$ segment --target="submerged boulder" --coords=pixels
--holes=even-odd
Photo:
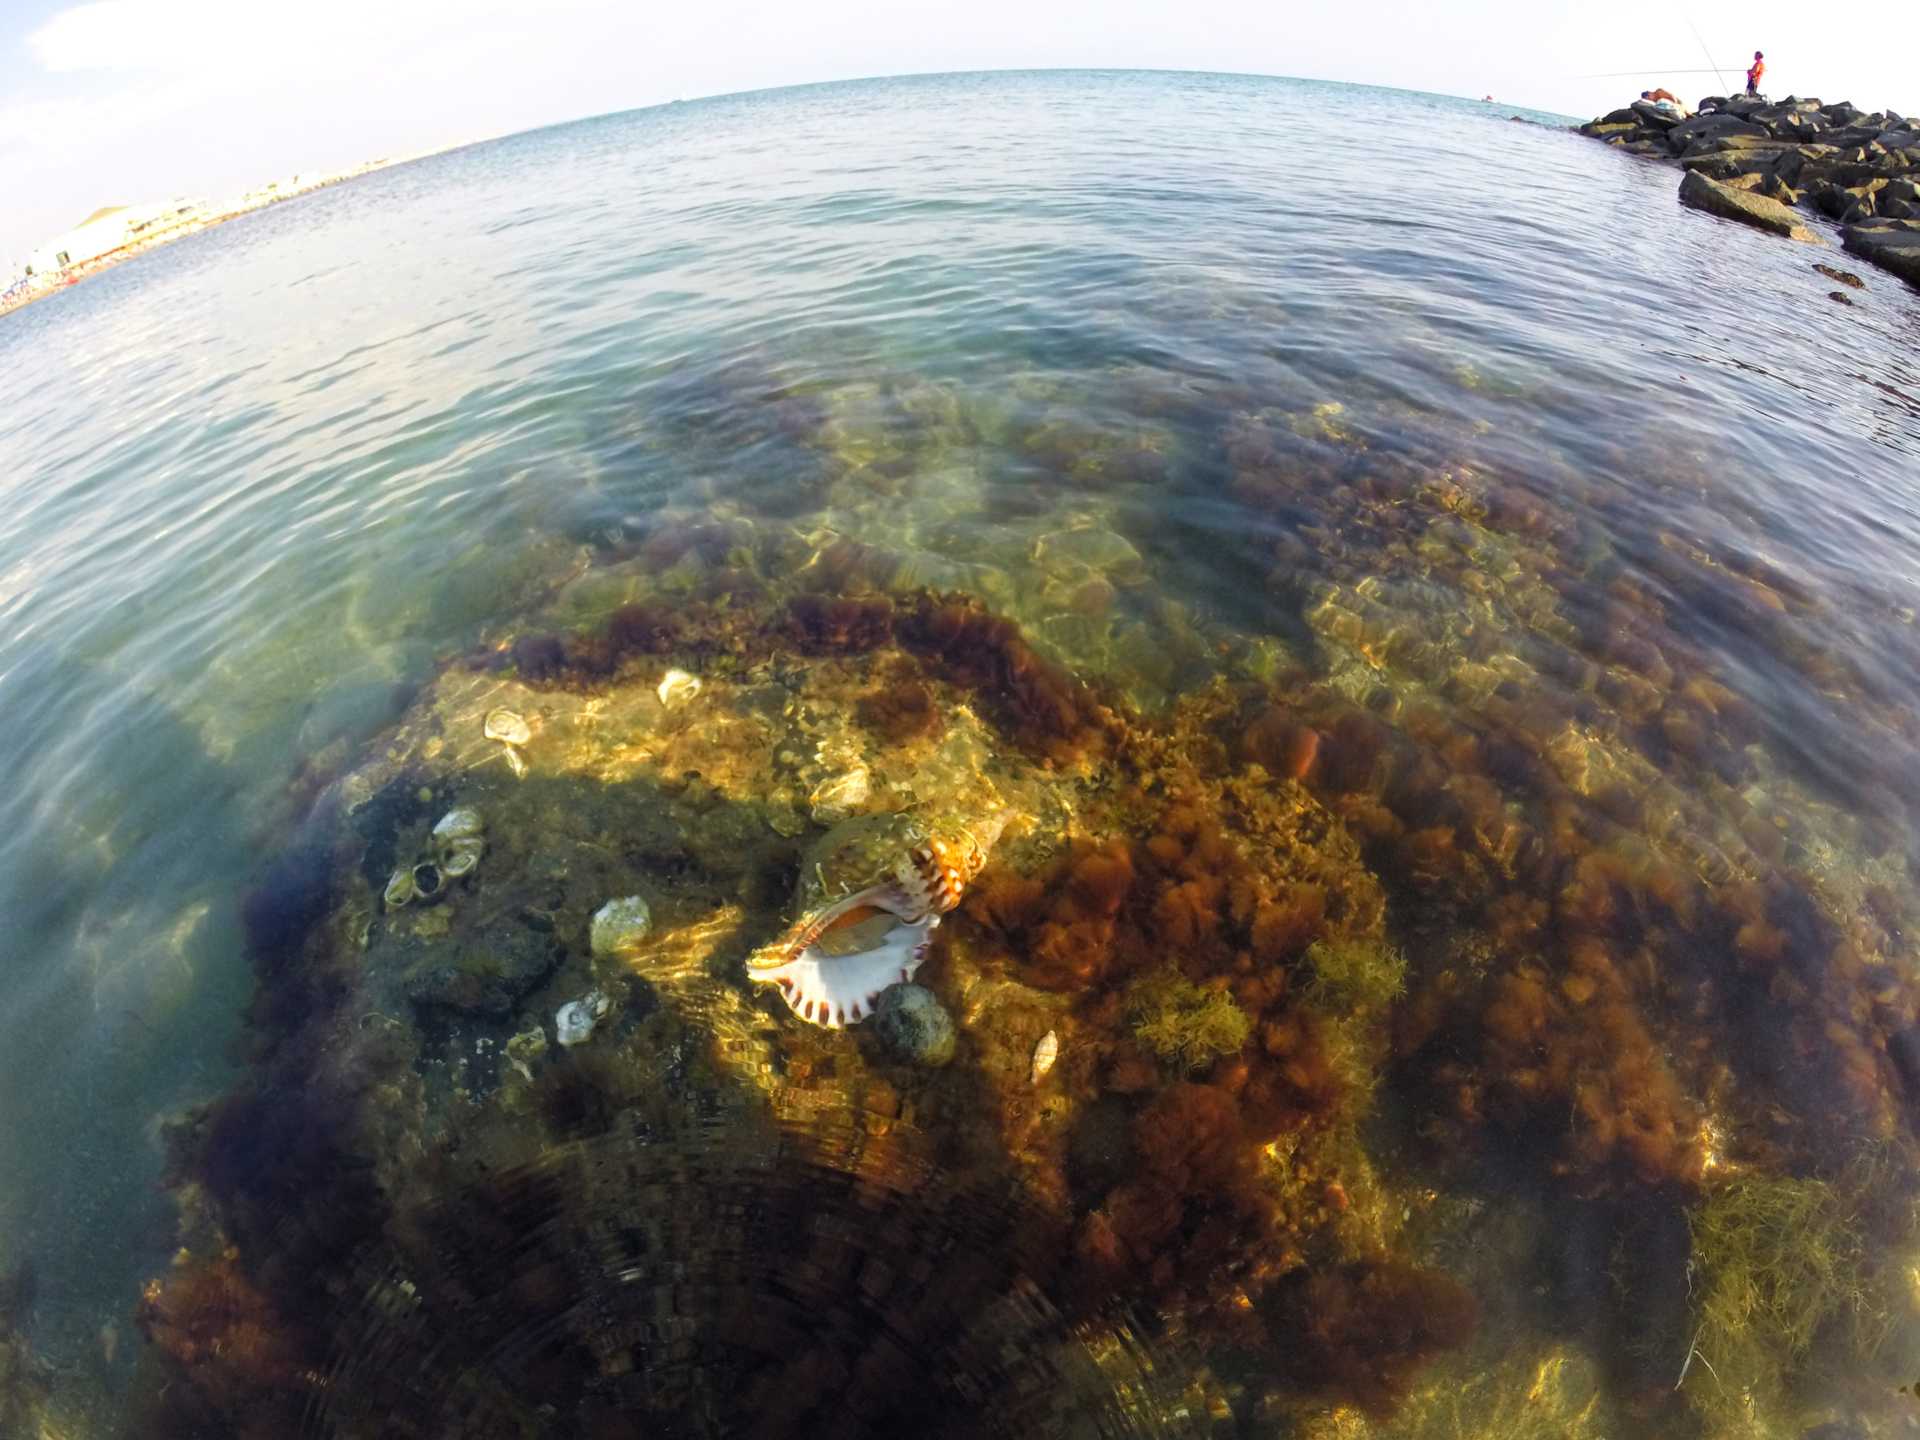
[[[1798,241],[1817,244],[1824,243],[1819,236],[1799,222],[1792,211],[1777,201],[1736,189],[1713,180],[1698,171],[1690,171],[1683,180],[1679,193],[1682,203],[1720,217],[1741,222]]]

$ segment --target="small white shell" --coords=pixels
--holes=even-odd
[[[579,999],[561,1006],[555,1016],[556,1035],[559,1045],[569,1047],[582,1043],[591,1037],[597,1024],[610,1010],[611,1002],[604,992],[594,989]]]
[[[817,823],[832,824],[848,818],[864,806],[870,793],[870,773],[864,765],[858,765],[843,774],[830,778],[814,788],[809,797],[811,816]]]
[[[485,717],[483,731],[485,738],[512,746],[526,745],[532,739],[531,729],[525,718],[511,709],[500,707],[489,712]]]
[[[470,807],[458,807],[448,812],[434,827],[432,833],[437,840],[449,843],[461,840],[480,838],[484,832],[484,826],[478,811]]]
[[[701,682],[697,677],[678,669],[670,669],[664,676],[657,689],[658,696],[663,706],[670,707],[690,701],[698,694]]]
[[[1031,1083],[1037,1085],[1055,1064],[1058,1055],[1059,1045],[1057,1034],[1050,1030],[1038,1043],[1033,1053],[1031,1065]]]
[[[442,847],[440,858],[440,869],[447,878],[460,878],[475,871],[484,851],[484,842],[477,838],[459,839]]]
[[[594,955],[615,955],[635,949],[645,940],[651,929],[650,911],[644,899],[636,895],[607,901],[593,916],[590,931],[590,948]]]
[[[394,872],[384,892],[384,903],[389,910],[403,907],[417,897],[417,891],[411,866],[403,866]]]

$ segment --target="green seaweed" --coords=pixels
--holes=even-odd
[[[1311,972],[1307,987],[1308,998],[1322,1010],[1368,1012],[1386,1007],[1404,991],[1407,966],[1405,958],[1398,950],[1382,942],[1355,940],[1320,940],[1309,946],[1304,956]]]
[[[1793,1412],[1793,1383],[1828,1324],[1869,1306],[1866,1253],[1854,1211],[1840,1191],[1821,1180],[1753,1175],[1736,1178],[1715,1189],[1690,1217],[1698,1328],[1681,1374],[1687,1397],[1712,1434],[1736,1435],[1770,1433]]]
[[[1244,1046],[1251,1031],[1251,1021],[1226,991],[1202,988],[1172,970],[1160,970],[1136,982],[1128,992],[1127,1007],[1135,1039],[1165,1062],[1177,1063],[1190,1071],[1199,1070],[1220,1056],[1236,1053]]]

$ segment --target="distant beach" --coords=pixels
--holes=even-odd
[[[177,219],[148,226],[117,247],[97,256],[43,272],[12,278],[7,289],[0,291],[0,315],[17,310],[142,254],[252,212],[346,181],[438,152],[430,151],[405,156],[372,160],[346,170],[309,175],[297,173],[285,181],[273,181],[244,193],[236,202],[205,208],[185,208]]]

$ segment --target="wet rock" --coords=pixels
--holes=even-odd
[[[1832,280],[1853,289],[1864,289],[1864,281],[1856,274],[1816,262],[1812,267],[1815,271]]]
[[[958,1040],[952,1017],[930,990],[916,984],[899,984],[888,988],[881,996],[873,1022],[881,1041],[894,1056],[909,1063],[930,1067],[944,1066],[953,1058]]]
[[[1817,235],[1798,221],[1792,212],[1778,202],[1731,188],[1696,171],[1687,173],[1679,189],[1682,203],[1720,217],[1741,222],[1769,232],[1806,243],[1823,243]]]
[[[1893,220],[1874,225],[1851,226],[1843,231],[1843,243],[1846,250],[1905,280],[1912,285],[1920,288],[1920,221]]]
[[[546,980],[558,966],[561,952],[551,936],[517,926],[501,925],[471,940],[443,945],[420,945],[421,958],[404,985],[407,1002],[420,1011],[446,1011],[493,1020],[510,1020],[524,998]]]
[[[1136,547],[1116,532],[1100,528],[1085,528],[1054,532],[1040,537],[1035,543],[1034,559],[1051,573],[1090,571],[1104,575],[1123,578],[1140,574],[1143,567],[1142,557]]]

